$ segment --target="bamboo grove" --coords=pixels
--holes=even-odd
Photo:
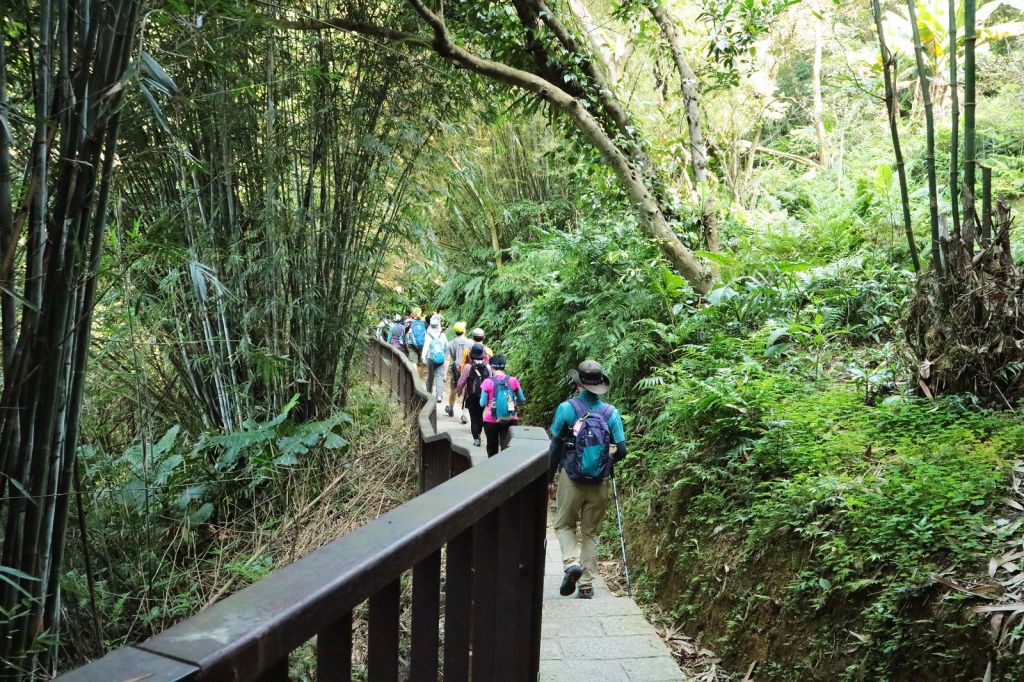
[[[948,1],[949,105],[934,101],[934,82],[940,77],[928,57],[914,0],[907,0],[906,9],[912,42],[916,88],[925,120],[925,147],[924,170],[927,182],[930,255],[927,273],[920,280],[907,322],[907,338],[919,358],[917,377],[921,391],[927,395],[965,391],[1006,403],[1020,390],[1001,368],[1020,362],[1020,350],[1016,341],[1022,322],[1020,310],[1021,275],[1013,260],[1009,235],[1012,222],[1008,204],[1001,200],[993,205],[991,169],[982,166],[982,185],[978,193],[976,52],[978,36],[976,0]],[[872,0],[871,7],[881,54],[885,100],[900,187],[903,225],[916,271],[920,266],[910,218],[911,200],[907,190],[906,170],[897,123],[901,115],[895,87],[898,70],[895,56],[887,44],[880,0]],[[936,114],[949,112],[951,139],[945,207],[939,181],[940,162],[937,156]],[[963,157],[960,156],[960,108],[958,68],[960,49],[958,25],[963,20]]]
[[[54,666],[53,647],[59,636],[60,595],[59,590],[68,508],[98,271],[107,223],[122,102],[129,83],[143,7],[141,2],[43,0],[34,10],[20,41],[0,47],[0,246],[3,254],[0,295],[2,312],[3,392],[0,402],[0,518],[4,525],[0,595],[3,618],[0,659],[22,662],[22,670],[5,669],[12,676]]]
[[[351,371],[377,275],[396,237],[415,229],[402,211],[418,191],[412,171],[459,89],[406,69],[406,57],[357,37],[326,40],[319,32],[283,33],[243,10],[204,31],[203,15],[168,14],[136,3],[40,1],[23,4],[5,26],[0,51],[0,221],[3,387],[0,421],[0,519],[4,524],[0,585],[0,658],[12,680],[52,672],[60,633],[60,581],[68,511],[75,496],[76,450],[94,303],[121,296],[133,320],[157,336],[147,348],[106,344],[98,362],[133,387],[137,399],[117,428],[133,432],[141,447],[143,472],[153,447],[150,418],[169,414],[196,433],[209,428],[230,434],[295,406],[294,419],[315,419],[344,402],[345,376]],[[106,237],[111,222],[119,226],[113,242]]]

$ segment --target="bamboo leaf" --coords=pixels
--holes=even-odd
[[[180,92],[173,80],[161,66],[147,52],[142,52],[141,57],[143,69],[143,73],[147,76],[151,83],[167,95],[174,95]]]
[[[11,567],[0,565],[0,581],[4,582],[16,590],[30,599],[34,596],[22,587],[9,576],[12,576],[21,580],[25,580],[35,582],[39,582],[39,578],[31,576]]]

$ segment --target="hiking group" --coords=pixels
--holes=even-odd
[[[627,455],[623,422],[618,409],[602,400],[612,384],[599,363],[586,359],[568,376],[574,395],[557,406],[550,429],[549,470],[549,496],[555,500],[554,528],[563,559],[564,573],[559,594],[588,600],[594,596],[593,585],[597,570],[597,549],[603,520],[614,494],[614,466]],[[411,361],[427,365],[427,391],[442,403],[446,365],[448,369],[450,391],[445,413],[454,418],[457,399],[461,397],[460,419],[463,424],[469,422],[475,447],[481,445],[481,431],[486,435],[488,457],[508,448],[512,435],[512,426],[519,423],[519,409],[526,399],[519,379],[506,373],[506,358],[486,347],[484,330],[477,327],[467,339],[465,321],[453,324],[454,337],[449,341],[442,327],[440,315],[435,312],[425,324],[420,309],[415,307],[408,318],[396,315],[385,340],[397,347],[408,351]],[[383,339],[387,322],[383,320],[376,333]]]
[[[519,412],[526,398],[518,378],[506,373],[507,360],[504,355],[496,354],[484,344],[486,332],[477,326],[467,338],[465,321],[456,322],[452,328],[454,336],[450,341],[442,326],[441,316],[436,312],[425,322],[420,308],[413,308],[407,318],[396,314],[387,333],[386,342],[407,352],[412,362],[426,366],[426,391],[435,396],[438,403],[442,403],[447,369],[449,392],[445,413],[451,417],[455,416],[456,403],[461,397],[460,419],[463,424],[469,422],[474,446],[481,447],[481,435],[486,435],[486,452],[489,457],[509,447],[513,426],[519,423]],[[378,337],[384,339],[383,322],[377,328]]]

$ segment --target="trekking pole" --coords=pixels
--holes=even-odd
[[[616,509],[619,534],[620,534],[620,544],[628,596],[632,599],[632,593],[623,531],[621,510],[617,494],[617,488],[614,473],[612,473],[612,487],[613,497]]]

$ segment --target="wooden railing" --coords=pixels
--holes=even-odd
[[[447,681],[534,680],[539,667],[546,503],[547,444],[540,439],[516,438],[509,450],[470,469],[470,454],[453,446],[447,433],[436,433],[436,403],[426,394],[413,366],[393,348],[374,340],[367,351],[369,376],[390,387],[401,404],[418,418],[422,495],[138,645],[121,649],[59,678],[68,682],[224,680],[271,682],[289,680],[289,655],[315,636],[317,680],[329,682],[352,679],[352,612],[368,600],[367,678],[372,682],[401,679],[435,682],[441,675]],[[411,624],[408,639],[401,636],[401,581],[411,574],[412,591]]]

